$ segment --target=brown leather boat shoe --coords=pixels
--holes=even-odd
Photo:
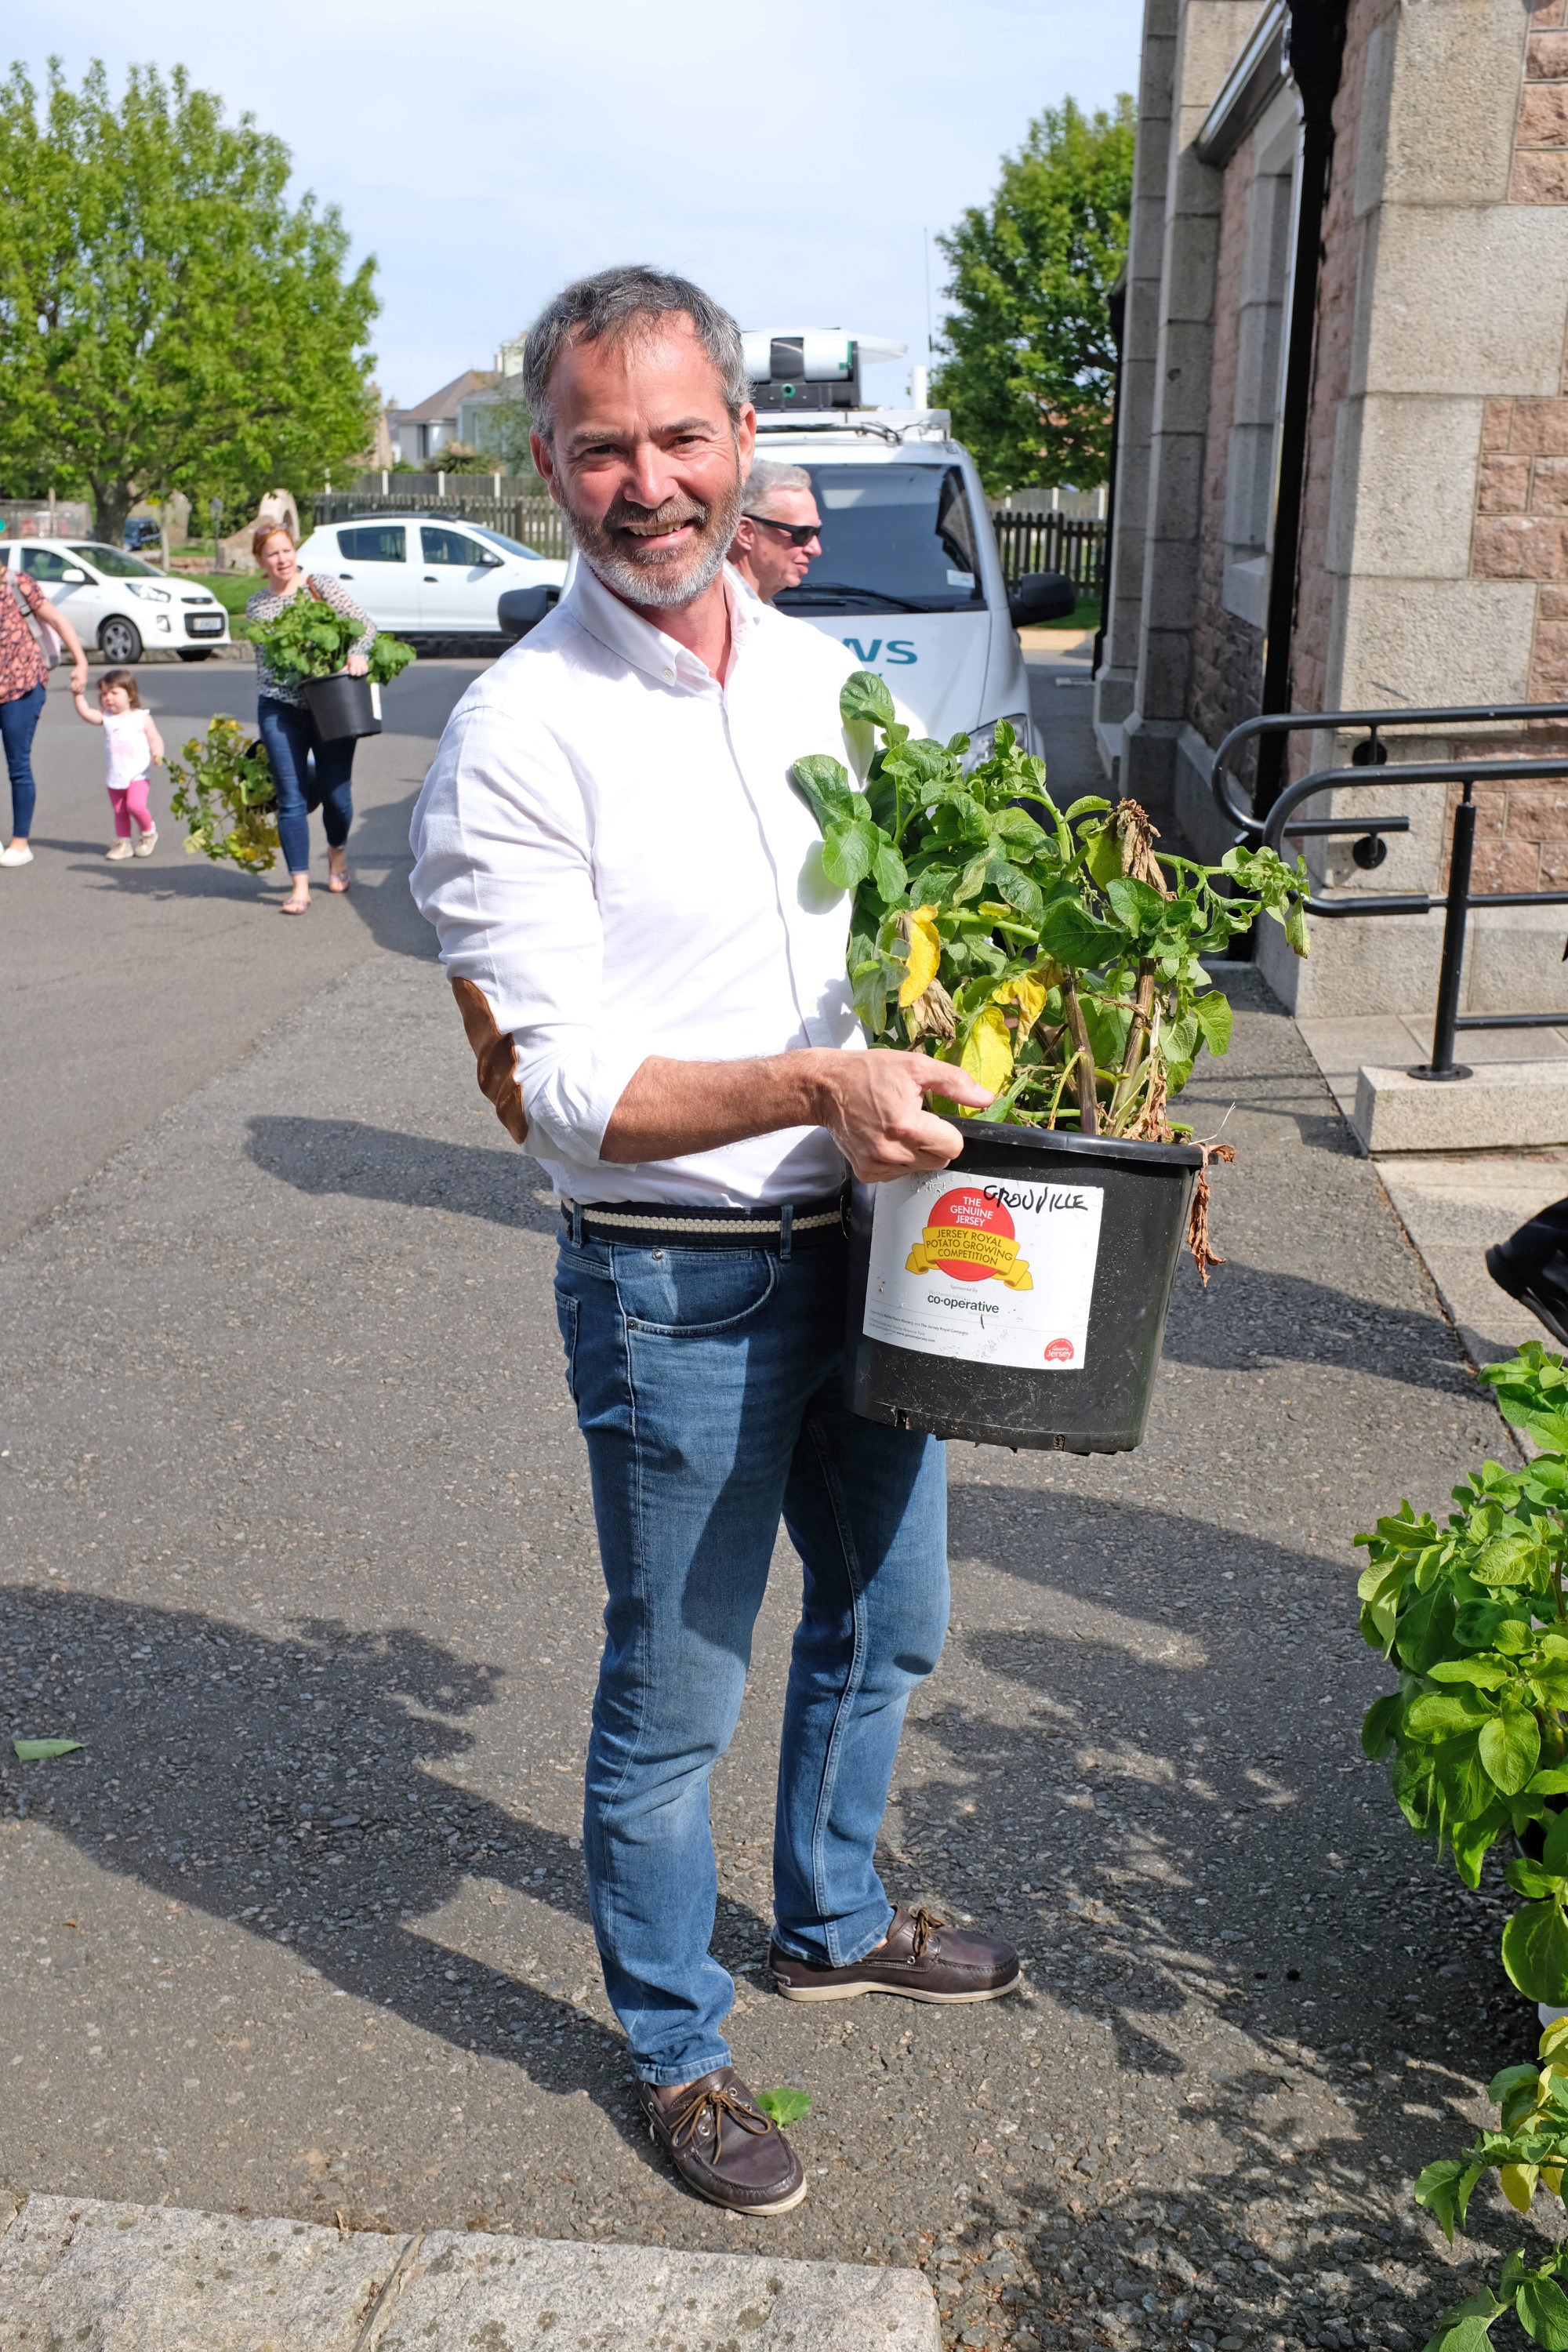
[[[775,1990],[787,2000],[819,2001],[853,1998],[867,1993],[895,1994],[928,2003],[977,2002],[1000,1998],[1016,1989],[1022,1979],[1017,1952],[1003,1938],[952,1927],[921,1908],[908,1910],[900,1906],[885,1941],[855,1965],[843,1968],[820,1967],[796,1959],[771,1945],[768,1962]]]
[[[777,2126],[757,2105],[731,2066],[725,2066],[676,2089],[638,2082],[637,2094],[653,2137],[667,2148],[679,2175],[705,2199],[733,2212],[766,2215],[789,2211],[806,2196],[804,2169]]]

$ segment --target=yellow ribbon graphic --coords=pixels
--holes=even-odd
[[[922,1276],[935,1264],[956,1261],[981,1266],[1012,1290],[1032,1290],[1032,1278],[1027,1262],[1019,1258],[1017,1240],[990,1232],[957,1227],[927,1225],[906,1260],[906,1272]]]

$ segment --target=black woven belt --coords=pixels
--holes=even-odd
[[[563,1237],[633,1246],[723,1247],[786,1251],[845,1233],[843,1202],[837,1197],[788,1204],[772,1204],[753,1210],[718,1208],[710,1210],[692,1204],[624,1203],[578,1204],[563,1195],[560,1201]]]

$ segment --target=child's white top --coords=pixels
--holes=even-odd
[[[107,786],[112,790],[122,789],[149,771],[152,756],[147,736],[148,712],[139,709],[115,714],[104,713],[102,720],[105,741]]]

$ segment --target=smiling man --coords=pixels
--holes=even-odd
[[[471,688],[453,715],[414,815],[415,898],[436,926],[486,1095],[554,1182],[562,1213],[556,1296],[571,1391],[586,1443],[608,1603],[586,1771],[584,1849],[596,1941],[650,2127],[692,2187],[731,2210],[778,2213],[805,2195],[798,2159],[735,2074],[721,2031],[734,1986],[710,1951],[717,1892],[707,1788],[738,1715],[781,1517],[805,1568],[786,1692],[775,1816],[773,1983],[788,1999],[826,2001],[876,1990],[933,2002],[992,2000],[1019,1980],[1011,1948],[890,1903],[873,1862],[908,1697],[937,1662],[947,1614],[944,1463],[936,1441],[855,1419],[843,1397],[847,1254],[839,1202],[847,1167],[868,1183],[948,1164],[962,1138],[925,1107],[930,1091],[981,1107],[990,1097],[963,1073],[913,1054],[864,1051],[845,975],[847,903],[822,884],[815,824],[789,782],[795,758],[845,748],[837,700],[851,661],[823,635],[758,603],[725,570],[754,436],[741,340],[732,320],[689,282],[628,268],[569,286],[531,328],[524,370],[537,460],[583,558],[555,613]]]

